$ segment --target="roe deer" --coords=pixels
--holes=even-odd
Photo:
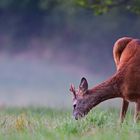
[[[120,120],[122,123],[124,119],[128,108],[129,102],[135,102],[136,106],[135,105],[135,110],[134,121],[136,121],[140,120],[140,41],[139,39],[135,39],[128,37],[125,37],[118,39],[114,45],[113,52],[114,59],[117,69],[116,73],[110,78],[102,83],[90,89],[88,89],[88,84],[87,80],[83,77],[79,86],[79,90],[75,90],[75,86],[71,85],[70,90],[73,94],[73,114],[76,120],[84,116],[94,107],[100,103],[106,100],[113,98],[122,98],[123,100],[122,106],[120,114]]]

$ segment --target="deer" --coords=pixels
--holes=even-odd
[[[90,110],[102,102],[110,99],[117,98],[122,98],[122,106],[121,106],[119,122],[123,124],[130,101],[135,103],[135,105],[134,122],[138,122],[140,119],[140,40],[138,39],[133,38],[129,37],[122,37],[117,40],[114,44],[113,49],[113,56],[115,63],[116,67],[116,71],[111,77],[97,85],[92,88],[88,88],[88,83],[86,78],[84,77],[82,78],[78,89],[76,90],[73,84],[71,84],[70,89],[71,94],[72,92],[73,98],[73,115],[76,120],[77,120],[83,117],[88,114]]]

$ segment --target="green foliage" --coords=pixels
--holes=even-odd
[[[133,5],[129,5],[128,8],[129,9],[133,12],[137,14],[140,14],[140,1],[138,0],[134,0],[132,4]]]
[[[117,0],[119,1],[113,0],[68,0],[70,1],[64,0],[35,0],[37,1],[31,0],[21,0],[23,1],[15,0],[1,0],[0,3],[0,9],[5,10],[36,10],[42,12],[53,9],[58,6],[64,5],[67,7],[73,7],[74,5],[78,5],[85,8],[90,9],[94,12],[95,15],[99,15],[107,12],[114,8],[118,8],[118,9],[122,8],[128,10],[137,14],[140,14],[140,1],[138,0],[130,1],[132,0]]]
[[[24,10],[21,12],[27,11],[34,10],[42,12],[46,12],[52,10],[56,7],[58,7],[64,5],[68,8],[69,7],[73,7],[74,5],[78,5],[85,8],[89,9],[93,11],[95,15],[98,15],[106,13],[110,11],[111,9],[116,8],[120,9],[121,8],[125,9],[137,14],[140,14],[140,1],[138,0],[130,1],[132,0],[117,0],[119,1],[113,0],[68,0],[70,1],[64,0],[35,0],[37,1],[31,0],[21,0],[23,1],[15,0],[1,0],[0,3],[0,9],[3,10],[15,10],[13,11],[20,10]],[[77,8],[76,6],[75,8]]]
[[[108,12],[112,9],[115,8],[129,10],[131,12],[138,14],[140,14],[140,1],[138,0],[130,1],[132,0],[117,0],[119,1],[113,0],[75,0],[78,5],[88,9],[90,9],[95,13],[93,14],[98,15],[103,14]]]
[[[94,110],[87,115],[87,117],[77,121],[72,118],[71,116],[71,112],[66,110],[61,110],[42,108],[26,108],[22,109],[18,108],[11,108],[7,109],[1,109],[0,122],[0,138],[1,140],[5,139],[10,140],[19,140],[17,139],[24,140],[39,140],[37,139],[46,140],[46,139],[53,140],[66,140],[64,139],[73,140],[79,140],[79,138],[82,140],[93,140],[91,139],[98,140],[116,140],[120,139],[127,140],[133,140],[131,139],[139,140],[140,136],[140,125],[138,124],[134,124],[132,119],[132,115],[128,112],[126,121],[121,125],[120,126],[117,122],[118,116],[118,110],[115,110],[111,109],[104,111],[106,110],[98,109]]]

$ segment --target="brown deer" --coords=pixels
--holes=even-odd
[[[88,89],[88,83],[86,79],[84,78],[81,79],[81,82],[78,90],[75,90],[75,86],[71,85],[70,90],[73,94],[73,114],[76,120],[84,116],[94,107],[100,103],[106,100],[114,98],[122,98],[123,100],[122,106],[120,114],[120,120],[122,123],[124,119],[128,108],[129,102],[135,102],[136,106],[135,105],[135,110],[134,121],[136,121],[140,120],[140,41],[139,39],[135,39],[128,37],[125,37],[118,39],[114,45],[113,52],[114,59],[117,69],[116,73],[110,78],[109,79],[94,87],[90,89]]]

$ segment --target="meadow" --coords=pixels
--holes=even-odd
[[[128,114],[127,112],[127,117],[124,123],[120,125],[118,122],[118,118],[119,116],[118,112],[119,110],[111,108],[109,109],[101,109],[99,108],[95,109],[88,114],[87,117],[77,121],[72,118],[72,112],[71,110],[63,109],[54,109],[43,107],[36,107],[20,108],[16,108],[12,107],[10,108],[1,108],[0,111],[0,140],[80,140],[133,140],[140,140],[140,124],[135,124],[133,121],[133,117],[132,115],[133,111],[129,110]]]

